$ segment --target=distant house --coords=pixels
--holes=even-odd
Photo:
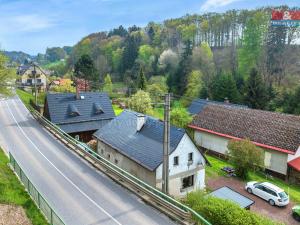
[[[36,84],[39,89],[44,90],[46,89],[47,81],[47,71],[42,70],[38,67],[35,68],[36,72],[36,80],[35,82],[34,76],[33,73],[34,69],[32,65],[20,65],[17,70],[17,74],[18,76],[16,80],[16,83],[21,86],[24,87],[34,87],[35,83],[36,82]]]
[[[111,103],[109,98],[106,93],[94,92],[85,92],[79,93],[57,93],[53,94],[49,93],[46,97],[44,109],[44,116],[52,122],[60,127],[64,131],[74,137],[82,141],[87,142],[92,139],[92,134],[96,131],[102,127],[115,117],[115,114]]]
[[[162,173],[163,151],[163,122],[148,116],[128,110],[125,111],[96,132],[94,136],[97,140],[97,152],[112,162],[151,185],[158,188],[162,188]],[[170,135],[169,170],[169,191],[172,196],[183,196],[188,192],[193,190],[200,189],[205,187],[205,168],[206,162],[205,158],[184,130],[171,126]]]
[[[205,106],[210,105],[224,105],[232,107],[245,108],[249,108],[245,105],[234,104],[232,103],[226,102],[222,102],[214,101],[206,99],[194,99],[188,108],[188,112],[192,115],[195,115],[199,113]]]
[[[262,148],[265,156],[264,160],[265,166],[268,170],[278,175],[285,176],[289,175],[289,167],[300,170],[300,165],[296,166],[293,160],[300,157],[300,117],[298,116],[273,112],[252,109],[241,107],[232,107],[227,105],[207,104],[194,117],[192,123],[188,126],[194,130],[194,139],[197,145],[213,153],[225,156],[228,150],[227,147],[229,140],[233,139],[237,140],[245,138],[249,138],[254,144]]]

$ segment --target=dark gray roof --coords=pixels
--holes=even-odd
[[[226,186],[224,186],[208,194],[208,196],[211,196],[223,199],[232,201],[239,205],[240,205],[241,208],[249,208],[253,203],[254,205],[254,201],[241,194],[230,188]]]
[[[99,129],[105,125],[112,120],[108,119],[108,120],[104,120],[90,121],[76,123],[64,124],[60,124],[59,127],[64,131],[67,133],[73,133],[87,131],[94,131]]]
[[[205,106],[213,104],[216,105],[225,105],[230,107],[247,108],[248,108],[247,106],[243,105],[229,103],[223,102],[214,101],[210,100],[202,99],[194,99],[188,108],[188,112],[193,115],[197,114],[202,111]]]
[[[52,122],[60,126],[64,131],[69,133],[72,132],[84,131],[91,130],[95,130],[99,129],[98,125],[102,123],[96,121],[109,120],[115,117],[115,114],[113,110],[112,105],[109,98],[106,93],[94,92],[82,92],[79,96],[83,96],[80,100],[76,99],[76,94],[72,93],[49,93],[47,96],[47,105],[51,122]],[[103,112],[99,114],[99,106]]]
[[[141,114],[131,111],[125,109],[119,116],[112,120],[106,125],[97,131],[94,136],[103,142],[109,145],[124,155],[140,164],[151,171],[153,171],[162,163],[163,157],[163,122],[148,116],[146,116],[146,120],[141,130],[137,132],[137,117],[141,115]],[[170,154],[174,151],[185,133],[185,130],[171,126],[170,133]]]

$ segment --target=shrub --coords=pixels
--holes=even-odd
[[[247,179],[248,177],[248,172],[252,170],[253,171],[263,167],[264,165],[264,154],[263,150],[254,145],[250,140],[246,139],[244,140],[230,140],[228,145],[229,153],[229,160],[233,165],[235,168],[237,176],[243,179]]]
[[[280,223],[275,222],[265,217],[259,215],[251,211],[240,208],[240,206],[231,201],[220,199],[214,197],[208,196],[204,196],[207,194],[201,190],[196,192],[192,192],[188,194],[186,200],[186,204],[202,215],[204,218],[214,225],[279,225]]]

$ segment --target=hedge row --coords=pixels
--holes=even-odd
[[[194,210],[198,212],[211,223],[214,225],[279,225],[280,223],[271,220],[267,218],[257,214],[251,211],[240,208],[237,204],[227,200],[217,199],[219,198],[204,196],[207,194],[198,190],[197,192],[193,192],[187,195],[186,204],[193,208]]]

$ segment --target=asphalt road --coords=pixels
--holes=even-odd
[[[67,225],[139,225],[143,224],[147,225],[154,224],[165,225],[176,224],[168,218],[168,217],[142,202],[139,198],[110,179],[92,167],[82,159],[72,152],[59,142],[40,125],[33,118],[20,100],[16,97],[13,98],[0,100],[0,145],[8,151],[12,153],[31,181],[50,204],[55,209],[57,213]]]

